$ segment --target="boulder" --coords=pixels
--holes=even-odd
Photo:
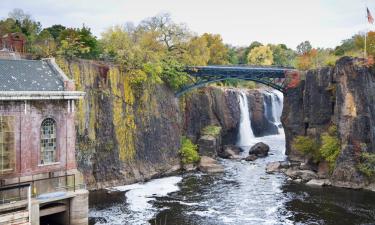
[[[255,161],[258,157],[255,155],[250,155],[246,157],[245,160],[246,161]]]
[[[214,159],[206,156],[202,156],[198,167],[200,171],[207,173],[217,173],[224,172],[224,168],[222,165],[218,164],[218,162]]]
[[[312,179],[306,183],[306,185],[313,186],[330,186],[331,184],[331,182],[327,179]]]
[[[301,170],[289,169],[284,173],[288,176],[294,179],[301,179],[306,182],[313,179],[317,179],[318,177],[318,176],[315,172],[308,170]]]
[[[196,170],[198,168],[193,164],[185,164],[184,166],[183,164],[183,169],[188,172]]]
[[[279,172],[281,168],[281,163],[279,162],[271,162],[272,163],[268,163],[266,166],[266,173],[272,173]]]
[[[249,151],[249,155],[256,155],[258,157],[265,157],[267,156],[270,149],[270,147],[266,144],[262,142],[260,142],[251,147],[251,149]]]
[[[230,159],[238,159],[240,158],[239,153],[240,155],[241,149],[239,147],[232,145],[227,145],[223,147],[223,151],[219,154],[220,157]]]

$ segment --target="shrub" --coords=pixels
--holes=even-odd
[[[201,133],[203,134],[201,135],[208,135],[213,136],[215,137],[219,135],[221,131],[221,127],[220,126],[210,125],[208,126],[207,126],[203,128]]]
[[[361,160],[358,166],[359,171],[361,172],[368,177],[374,179],[375,173],[375,153],[369,153],[365,152],[361,154]]]
[[[185,164],[195,163],[199,162],[200,158],[198,152],[198,146],[194,144],[193,144],[191,140],[184,136],[183,136],[181,140],[182,145],[179,153],[180,153],[182,163]]]
[[[319,146],[317,142],[313,139],[311,137],[305,136],[298,136],[293,140],[292,147],[295,149],[301,152],[302,154],[307,155],[311,155],[315,161],[319,161],[320,159],[319,151]]]
[[[332,171],[335,165],[336,161],[337,158],[340,152],[341,147],[338,138],[328,133],[324,133],[321,137],[322,144],[319,150],[320,155],[328,162],[330,170]],[[330,129],[329,132],[332,132],[333,135],[335,132],[334,127],[331,131]]]
[[[161,78],[169,87],[175,90],[177,90],[188,84],[189,80],[189,78],[186,72],[184,72],[185,66],[181,63],[174,59],[164,59],[161,64],[162,65],[162,69]]]

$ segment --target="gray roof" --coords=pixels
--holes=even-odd
[[[58,72],[45,60],[14,60],[0,59],[0,91],[64,91],[64,83],[62,78]]]

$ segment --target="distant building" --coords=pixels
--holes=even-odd
[[[87,214],[88,210],[88,194],[83,183],[82,175],[77,171],[75,156],[75,102],[85,96],[83,92],[75,91],[74,82],[67,77],[56,64],[53,59],[39,60],[18,60],[0,59],[0,209],[0,223],[8,218],[29,221],[33,225],[42,224],[45,219],[50,224],[63,224],[80,225],[88,224]],[[13,221],[9,219],[8,224],[21,224]]]
[[[21,53],[25,53],[26,49],[26,37],[23,33],[19,32],[15,32],[17,33],[10,33],[3,35],[0,39],[0,49],[7,49],[16,52]]]

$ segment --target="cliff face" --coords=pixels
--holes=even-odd
[[[291,159],[297,160],[301,160],[301,154],[291,146],[294,138],[300,135],[307,135],[319,141],[322,133],[327,131],[330,126],[336,125],[338,131],[337,135],[341,145],[341,149],[331,176],[334,185],[339,186],[357,188],[361,188],[367,185],[370,180],[357,170],[363,152],[375,153],[375,134],[374,126],[375,120],[375,73],[361,62],[359,59],[353,59],[348,57],[344,57],[338,61],[335,67],[310,71],[306,73],[306,79],[300,83],[298,87],[288,90],[284,99],[284,109],[282,119],[286,135],[287,153]]]
[[[181,116],[178,103],[172,91],[162,85],[156,84],[143,87],[140,92],[131,85],[132,79],[127,75],[122,73],[117,66],[82,60],[70,62],[58,60],[60,67],[71,77],[75,80],[77,90],[82,90],[86,92],[85,98],[77,104],[76,114],[77,128],[77,143],[76,156],[79,168],[84,174],[88,187],[92,189],[140,181],[151,178],[175,169],[179,162],[178,151],[180,147],[181,127]]]
[[[71,61],[57,60],[58,64],[68,76],[75,80],[76,89],[86,92],[85,99],[76,103],[76,130],[77,135],[76,156],[78,168],[84,175],[87,184],[90,189],[102,188],[110,186],[127,184],[142,181],[178,170],[180,163],[179,152],[181,135],[186,135],[196,142],[200,137],[202,129],[209,125],[217,125],[222,127],[223,144],[235,144],[237,137],[237,132],[240,120],[240,110],[238,100],[239,89],[212,87],[195,90],[179,99],[175,98],[174,92],[163,84],[148,81],[141,85],[134,85],[133,78],[127,74],[122,73],[117,66],[94,61],[80,60]],[[266,112],[270,105],[269,95],[266,91],[250,90],[247,93],[254,135],[274,134],[278,132],[277,127],[269,119]]]
[[[268,92],[264,90],[247,90],[247,91],[234,88],[207,87],[188,94],[185,98],[184,117],[184,129],[186,133],[192,140],[196,140],[199,138],[201,130],[208,125],[216,125],[222,127],[223,144],[235,144],[237,137],[238,129],[240,121],[240,112],[238,96],[241,91],[245,91],[248,99],[252,128],[255,136],[259,136],[277,134],[278,132],[277,126],[274,125],[267,116],[266,109],[271,107],[271,103]]]

